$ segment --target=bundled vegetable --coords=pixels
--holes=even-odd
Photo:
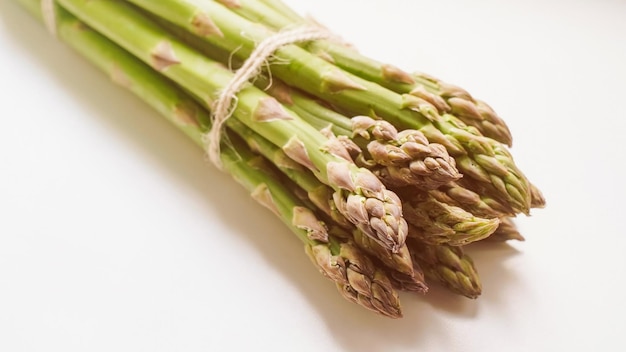
[[[58,37],[110,76],[112,80],[141,98],[208,152],[214,163],[245,187],[255,199],[283,221],[304,244],[305,251],[320,272],[333,281],[344,298],[392,319],[402,316],[398,290],[427,293],[427,281],[440,284],[454,292],[474,299],[482,293],[478,272],[462,247],[484,239],[494,242],[524,239],[515,227],[512,217],[546,205],[540,191],[518,170],[508,149],[512,142],[511,133],[502,119],[485,103],[474,98],[464,90],[422,74],[411,74],[361,55],[324,28],[299,16],[279,0],[107,0],[18,0]]]

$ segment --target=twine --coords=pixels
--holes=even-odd
[[[57,36],[57,28],[56,17],[55,4],[55,0],[41,0],[40,5],[43,19],[45,26],[50,33],[55,37]]]
[[[204,136],[206,151],[213,164],[220,169],[222,169],[220,154],[220,141],[224,123],[230,118],[234,111],[236,106],[237,100],[236,94],[241,90],[248,81],[260,73],[262,67],[268,60],[276,50],[286,45],[313,40],[324,39],[330,37],[330,32],[318,26],[303,26],[290,30],[278,32],[262,41],[255,49],[244,63],[242,67],[237,70],[229,83],[223,90],[213,106],[212,113],[212,129]]]

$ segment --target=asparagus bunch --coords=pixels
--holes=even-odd
[[[427,293],[428,283],[438,283],[456,293],[475,299],[481,293],[479,276],[471,258],[462,249],[476,241],[523,240],[511,218],[546,204],[542,194],[517,168],[507,147],[511,145],[510,133],[501,119],[483,102],[473,99],[467,92],[424,75],[412,75],[365,57],[336,40],[310,40],[301,45],[289,44],[280,47],[256,79],[239,90],[224,128],[219,154],[220,166],[250,192],[251,196],[277,216],[299,238],[315,267],[335,284],[343,297],[381,315],[398,319],[402,315],[398,290]],[[258,44],[274,36],[278,30],[306,21],[278,0],[165,0],[161,1],[127,0],[92,1],[86,0],[17,0],[41,20],[53,25],[57,36],[106,73],[115,82],[138,96],[190,137],[199,147],[206,148],[208,132],[212,130],[215,104],[234,77],[234,69],[247,60]],[[55,11],[42,13],[42,4],[52,4]]]

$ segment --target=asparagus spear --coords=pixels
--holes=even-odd
[[[474,127],[484,135],[507,145],[512,146],[512,135],[507,125],[495,112],[489,105],[482,101],[475,99],[466,91],[461,88],[446,83],[422,73],[409,74],[392,65],[382,63],[365,56],[336,40],[318,40],[305,44],[304,48],[339,67],[360,77],[379,84],[397,93],[404,94],[409,93],[427,102],[436,108],[440,114],[451,113],[468,125]],[[310,24],[312,19],[305,19],[291,9],[280,0],[241,0],[239,6],[232,9],[240,15],[254,21],[263,23],[276,30],[300,24]]]
[[[351,114],[360,115],[374,115],[384,118],[401,129],[410,128],[419,129],[432,142],[443,144],[451,155],[456,157],[458,169],[465,175],[474,179],[513,207],[518,212],[529,213],[531,198],[527,179],[515,165],[510,154],[503,145],[476,132],[476,128],[469,128],[455,117],[447,114],[441,115],[426,101],[410,94],[398,94],[379,85],[350,74],[294,45],[287,45],[278,50],[275,55],[282,63],[272,66],[272,73],[286,82],[320,98]],[[249,22],[225,7],[213,2],[191,3],[180,0],[167,0],[156,2],[145,0],[127,0],[200,36],[209,42],[242,58],[247,58],[257,43],[271,36],[272,32],[263,26]],[[202,28],[209,26],[214,29],[209,36],[198,29],[198,23],[202,19]]]
[[[407,242],[414,260],[421,266],[424,271],[426,279],[437,282],[453,292],[473,299],[477,298],[482,292],[482,287],[479,277],[472,260],[468,255],[464,253],[462,247],[445,245],[430,245],[410,237]]]
[[[362,231],[393,251],[397,251],[406,239],[407,225],[402,216],[401,205],[397,196],[389,190],[370,172],[341,157],[330,152],[329,140],[316,130],[262,91],[252,86],[247,86],[237,94],[237,103],[232,112],[232,117],[237,119],[282,149],[293,159],[312,170],[318,179],[335,190],[334,198],[338,209]],[[232,80],[233,74],[221,64],[203,56],[168,33],[123,1],[58,0],[58,2],[83,21],[167,77],[202,99],[208,108],[216,100],[222,89]],[[180,8],[165,1],[153,2],[156,7],[162,6],[169,11]],[[202,23],[203,33],[208,32],[207,23]],[[212,32],[213,37],[219,35]],[[177,11],[172,11],[173,17]]]
[[[231,143],[220,150],[225,170],[250,191],[252,196],[279,217],[298,237],[305,245],[305,249],[318,269],[340,287],[340,293],[352,301],[380,314],[395,318],[402,317],[397,294],[392,288],[388,277],[364,255],[349,242],[342,242],[329,235],[324,224],[316,218],[313,212],[301,204],[293,194],[267,172],[268,165],[262,166],[263,162],[243,146],[238,140],[231,138]],[[208,114],[181,90],[170,84],[166,79],[84,24],[62,8],[56,6],[56,21],[60,39],[78,51],[112,78],[114,82],[120,84],[134,93],[191,137],[198,145],[203,146],[199,132],[208,126],[198,121],[208,122]],[[38,18],[42,19],[39,7],[34,5],[40,0],[20,0],[20,2]],[[182,105],[191,108],[191,113],[182,118],[178,107]],[[260,166],[262,170],[254,169]]]

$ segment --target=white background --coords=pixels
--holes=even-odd
[[[420,70],[461,86],[493,106],[512,128],[516,162],[544,192],[549,206],[517,221],[527,242],[470,248],[483,281],[484,294],[474,302],[433,287],[426,297],[401,294],[405,318],[398,320],[383,319],[341,299],[330,282],[320,276],[303,253],[301,244],[267,211],[255,203],[230,177],[215,170],[195,146],[135,98],[115,85],[62,44],[50,38],[43,28],[10,0],[0,0],[0,351],[246,351],[530,351],[585,350],[614,351],[624,350],[626,257],[624,161],[626,126],[626,0],[530,1],[287,0],[298,11],[311,14],[372,57],[395,64],[407,70]]]

